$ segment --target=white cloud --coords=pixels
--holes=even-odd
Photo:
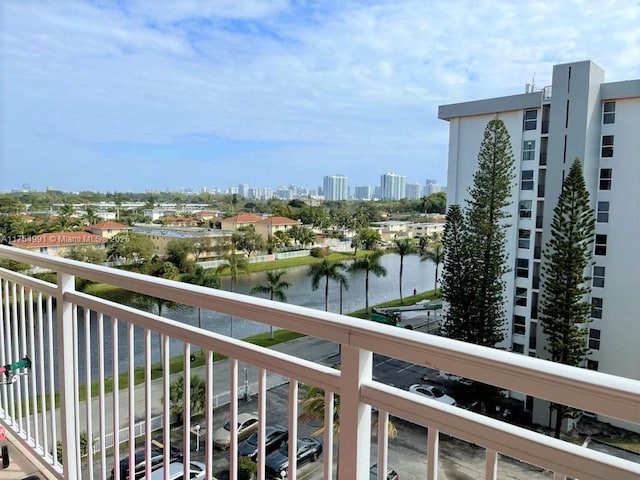
[[[230,163],[228,185],[242,180],[256,185],[295,182],[314,185],[320,182],[317,172],[344,171],[356,184],[377,183],[379,174],[391,168],[407,175],[412,182],[434,177],[445,181],[448,124],[437,119],[437,105],[522,92],[534,75],[539,88],[550,83],[551,67],[558,62],[591,59],[606,70],[608,82],[638,77],[640,9],[623,1],[546,2],[472,1],[425,2],[421,0],[367,2],[203,1],[160,2],[151,0],[94,3],[14,1],[4,3],[2,110],[6,120],[0,189],[27,183],[43,185],[36,179],[43,148],[51,160],[79,166],[70,171],[83,172],[82,162],[105,160],[104,147],[114,143],[119,150],[107,159],[125,166],[135,154],[141,161],[152,162],[157,147],[183,148],[182,162],[194,161],[193,168],[181,168],[174,173],[177,183],[198,165]],[[210,159],[190,155],[197,146],[184,140],[196,138],[224,140],[234,146],[211,154]],[[73,182],[52,167],[49,174],[74,188],[88,187],[93,171]],[[146,177],[127,179],[151,188],[155,169],[151,164]],[[296,177],[272,168],[271,164],[287,164]]]

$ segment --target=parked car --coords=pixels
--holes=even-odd
[[[414,384],[409,387],[409,391],[417,394],[427,398],[433,399],[446,404],[455,406],[457,401],[448,395],[440,388],[434,385],[424,384]]]
[[[193,480],[204,480],[205,478],[206,468],[204,464],[200,462],[193,461],[189,463],[188,474],[188,479]],[[171,462],[167,468],[168,472],[168,480],[184,480],[184,464],[180,462]],[[163,465],[162,467],[155,470],[150,477],[150,480],[164,480],[165,469]]]
[[[399,476],[397,472],[392,468],[388,466],[387,467],[387,473],[386,480],[395,480],[399,480]],[[370,471],[370,480],[384,480],[386,479],[379,479],[377,472],[378,471],[377,466],[377,464],[375,464],[371,466]]]
[[[288,456],[288,441],[277,450],[267,456],[265,462],[265,471],[269,477],[282,478],[288,476],[289,461]],[[322,445],[320,441],[312,437],[305,437],[297,440],[297,465],[300,466],[307,463],[316,461],[322,453]]]
[[[257,430],[258,424],[258,418],[256,414],[252,413],[243,413],[238,414],[237,425],[237,431],[238,441],[241,441]],[[216,430],[213,436],[214,445],[218,448],[223,450],[229,448],[230,442],[230,434],[231,426],[229,421],[224,426]]]
[[[286,428],[279,425],[275,425],[273,426],[266,426],[265,445],[265,454],[267,455],[278,449],[287,442],[288,436],[288,431]],[[248,457],[255,461],[256,461],[258,452],[258,432],[254,432],[238,444],[238,455]]]
[[[132,470],[133,470],[133,477],[129,477],[130,471],[130,458],[127,456],[121,459],[119,467],[120,476],[120,480],[128,480],[131,478],[137,480],[145,477],[146,467],[146,461],[145,450],[142,449],[135,452]],[[150,470],[153,471],[163,466],[164,458],[164,454],[162,450],[160,450],[152,445],[150,464]],[[180,453],[174,457],[170,456],[171,461],[182,461],[182,453],[178,451]],[[115,473],[113,468],[111,474],[111,480],[115,479]]]

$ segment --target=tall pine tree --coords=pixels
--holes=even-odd
[[[547,339],[546,349],[549,353],[552,361],[574,366],[582,366],[589,351],[586,341],[587,330],[585,326],[589,318],[591,305],[586,299],[591,290],[589,282],[590,278],[586,272],[591,260],[595,226],[595,216],[590,204],[589,193],[586,188],[580,161],[576,158],[564,180],[551,225],[551,236],[543,251],[543,261],[541,267],[541,324]],[[559,438],[562,420],[568,410],[565,406],[553,404],[556,413],[555,436]]]
[[[445,234],[445,267],[443,277],[443,297],[450,305],[443,328],[446,336],[480,345],[493,347],[505,338],[504,326],[505,318],[504,299],[505,283],[502,277],[509,271],[505,249],[505,231],[508,226],[504,221],[509,215],[506,209],[511,200],[511,189],[514,178],[514,161],[509,134],[502,120],[495,118],[487,124],[478,156],[478,168],[474,175],[461,225],[458,232],[447,239]],[[456,273],[450,269],[457,265],[463,274],[459,278],[455,278]],[[457,211],[450,212],[457,220],[460,215]]]
[[[465,236],[464,216],[460,205],[451,205],[448,209],[442,242],[445,254],[441,282],[441,291],[442,297],[448,304],[447,314],[441,325],[441,332],[443,336],[471,343],[469,323],[469,315],[471,302],[466,290],[469,283],[467,279],[468,269],[465,268],[467,264],[467,254],[465,248]]]
[[[485,130],[478,157],[478,168],[474,176],[474,182],[469,191],[466,216],[468,237],[469,263],[473,305],[470,322],[471,336],[476,344],[493,347],[505,338],[504,325],[505,319],[504,298],[505,284],[503,276],[509,271],[505,249],[505,232],[508,226],[503,221],[510,216],[506,210],[511,202],[511,190],[514,179],[514,161],[509,134],[502,120],[496,118],[490,121]]]

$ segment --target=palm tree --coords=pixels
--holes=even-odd
[[[325,392],[322,388],[315,386],[306,386],[304,393],[304,397],[299,401],[300,405],[299,421],[309,421],[318,422],[322,425],[311,435],[320,435],[324,433],[325,399]],[[333,420],[333,432],[337,442],[339,440],[340,424],[340,396],[335,394],[332,412]],[[394,424],[389,419],[388,424],[388,437],[393,440],[397,435],[397,430]],[[372,420],[372,426],[377,432],[378,418],[377,414]]]
[[[339,313],[342,314],[343,312],[343,290],[348,290],[349,286],[348,281],[346,276],[342,275],[339,279],[339,288],[340,286],[339,295]]]
[[[83,216],[83,221],[84,219],[85,224],[93,225],[99,222],[102,219],[96,213],[94,208],[91,206],[87,206],[86,208],[86,212]]]
[[[311,265],[308,271],[308,275],[312,277],[312,288],[314,291],[318,289],[320,281],[324,276],[325,280],[325,311],[328,311],[329,285],[329,280],[332,279],[339,282],[344,275],[341,270],[345,268],[344,264],[341,262],[329,262],[326,258],[322,262]]]
[[[365,304],[366,312],[369,313],[369,274],[370,272],[379,277],[387,275],[387,269],[378,263],[384,252],[383,250],[376,250],[371,253],[357,259],[353,262],[349,269],[350,271],[354,272],[364,270],[365,274]]]
[[[197,415],[203,413],[206,407],[206,383],[203,378],[197,375],[193,374],[190,379],[190,406],[191,416]],[[178,423],[184,424],[184,377],[180,377],[170,385],[169,395],[170,407],[170,413],[175,416]]]
[[[400,257],[399,282],[399,287],[400,299],[401,305],[403,302],[402,284],[403,272],[403,265],[404,257],[408,255],[416,253],[415,247],[410,239],[395,239],[394,242],[394,250]]]
[[[215,274],[205,269],[198,265],[192,273],[184,274],[181,278],[182,281],[188,283],[209,288],[213,288],[217,289],[221,286],[219,277]],[[201,308],[198,306],[198,324],[199,328],[202,328]]]
[[[272,302],[275,298],[282,302],[286,302],[286,296],[284,291],[292,285],[281,278],[287,273],[283,270],[278,271],[266,271],[266,284],[257,285],[251,288],[250,293],[268,293]],[[273,325],[270,325],[270,338],[273,339]]]
[[[219,265],[215,270],[215,274],[224,274],[228,271],[231,279],[230,290],[233,292],[238,279],[238,274],[243,273],[248,274],[249,272],[248,262],[244,256],[234,253],[230,253],[222,256],[226,263]],[[233,339],[233,316],[231,316],[230,323],[230,334]]]
[[[432,262],[435,266],[435,270],[434,293],[437,293],[438,275],[438,269],[439,265],[443,262],[443,245],[439,234],[434,234],[429,237],[429,244],[425,250],[421,252],[421,261],[428,261]]]

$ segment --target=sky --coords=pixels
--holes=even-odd
[[[640,2],[633,0],[500,1],[496,0],[323,0],[3,0],[0,4],[0,191],[26,187],[39,190],[51,187],[67,191],[93,190],[101,192],[214,188],[225,189],[245,182],[251,187],[303,186],[317,189],[325,175],[346,174],[350,186],[377,185],[386,171],[405,175],[407,183],[424,183],[427,178],[446,184],[449,123],[437,118],[438,105],[523,93],[527,82],[541,88],[551,83],[552,65],[589,59],[606,71],[606,81],[640,79]]]

